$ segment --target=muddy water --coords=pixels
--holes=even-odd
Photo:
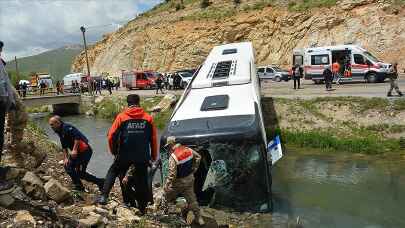
[[[343,153],[323,155],[317,152],[309,152],[295,149],[291,149],[286,152],[286,156],[273,167],[273,187],[274,209],[272,227],[287,227],[287,223],[299,220],[303,227],[343,227],[354,228],[405,227],[405,157],[395,155],[382,157],[378,156],[361,156]],[[89,139],[94,150],[94,154],[89,166],[89,171],[99,176],[105,176],[113,157],[107,153],[106,133],[112,122],[81,116],[64,117],[64,120],[78,127]],[[48,126],[46,118],[36,115],[31,117],[47,132],[51,140],[59,143],[58,138]],[[270,224],[261,224],[261,228]]]

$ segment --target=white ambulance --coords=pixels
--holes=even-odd
[[[325,65],[331,65],[337,61],[340,65],[340,72],[343,77],[341,79],[358,80],[365,80],[368,82],[383,82],[389,75],[391,64],[385,63],[381,61],[369,52],[358,45],[339,45],[335,46],[315,47],[312,48],[296,49],[293,52],[293,65],[299,64],[304,67],[304,79],[312,80],[316,83],[320,83],[324,80],[322,75]],[[345,69],[349,69],[350,74],[344,74]]]

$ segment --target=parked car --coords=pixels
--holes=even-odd
[[[287,81],[291,79],[291,76],[289,72],[280,68],[276,66],[264,66],[262,67],[258,67],[257,70],[257,74],[260,79],[271,79],[278,82],[283,81]]]
[[[178,71],[177,73],[180,75],[181,79],[180,83],[180,87],[184,89],[184,88],[188,87],[187,86],[190,82],[192,78],[193,74],[191,71]]]

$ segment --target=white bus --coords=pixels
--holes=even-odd
[[[369,52],[357,45],[340,45],[336,46],[331,46],[297,49],[293,51],[293,65],[297,64],[304,67],[304,79],[312,80],[316,83],[320,83],[324,80],[322,75],[325,65],[331,65],[337,61],[340,65],[341,74],[344,76],[345,65],[349,67],[351,73],[341,78],[352,80],[365,80],[368,82],[382,82],[389,76],[391,64],[385,63],[381,61]]]
[[[271,158],[267,154],[266,146],[267,142],[263,119],[259,82],[256,72],[254,53],[252,43],[245,42],[225,45],[214,47],[205,61],[195,73],[177,104],[168,124],[161,138],[162,146],[168,136],[175,136],[180,143],[196,149],[203,157],[200,167],[195,176],[195,188],[198,200],[201,204],[210,203],[215,199],[214,203],[240,209],[258,209],[265,204],[271,208]],[[164,168],[168,158],[166,148],[160,147]]]

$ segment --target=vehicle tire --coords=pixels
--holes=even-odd
[[[148,85],[144,88],[148,90],[152,88],[150,87],[152,86]]]
[[[377,74],[373,72],[369,73],[368,73],[366,77],[366,81],[369,83],[376,83],[377,81]]]
[[[185,89],[187,86],[187,82],[182,82],[182,89]]]
[[[314,84],[320,84],[321,82],[321,80],[313,80]]]
[[[274,80],[277,82],[280,82],[281,81],[281,77],[280,76],[276,76]]]

